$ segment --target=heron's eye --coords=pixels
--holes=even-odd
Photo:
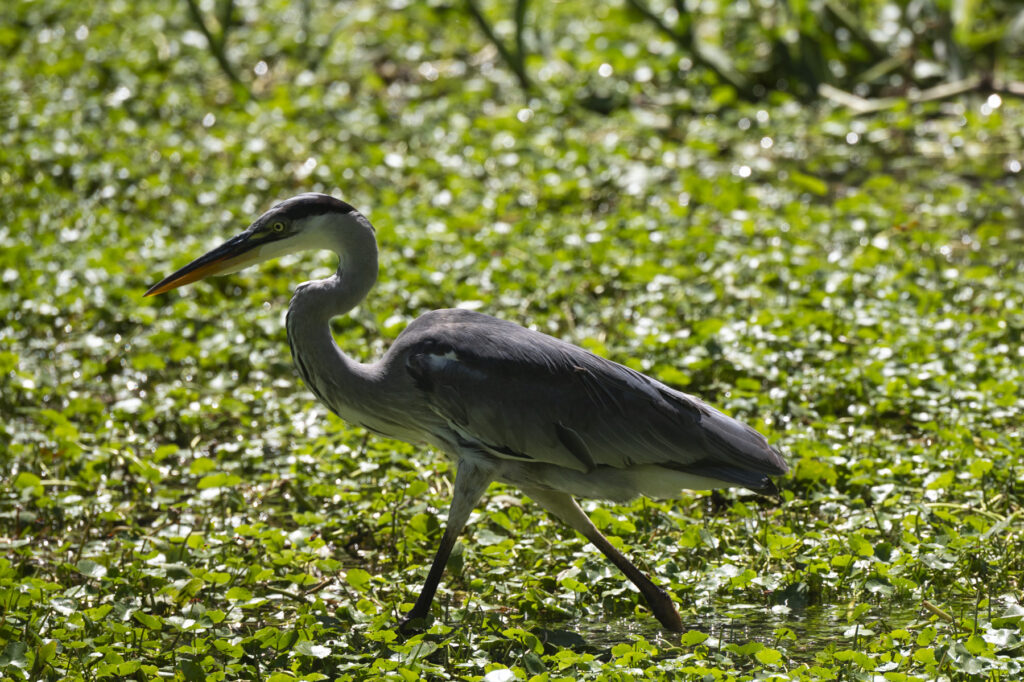
[[[286,227],[284,223],[280,221],[275,221],[271,226],[272,231],[276,233],[280,233],[284,231]]]

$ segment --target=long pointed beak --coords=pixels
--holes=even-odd
[[[155,284],[146,291],[145,297],[153,296],[211,276],[235,272],[259,260],[259,251],[255,249],[260,245],[260,240],[251,240],[252,231],[247,230],[193,261]]]

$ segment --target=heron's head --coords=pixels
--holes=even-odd
[[[325,194],[305,193],[288,199],[276,205],[256,219],[245,231],[183,267],[151,287],[144,295],[149,297],[211,276],[230,274],[252,265],[291,253],[307,249],[332,248],[338,243],[338,230],[372,231],[372,227],[361,214],[345,202]]]

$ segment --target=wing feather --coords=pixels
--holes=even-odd
[[[532,460],[582,472],[604,467],[624,469],[636,465],[653,464],[759,490],[773,489],[768,476],[786,473],[788,466],[761,434],[695,398],[630,369],[572,345],[506,321],[463,310],[445,310],[432,312],[416,320],[400,338],[407,371],[433,410],[465,441],[500,456]]]

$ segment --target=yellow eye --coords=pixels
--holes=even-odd
[[[273,232],[279,233],[284,231],[286,226],[282,221],[278,221],[271,224],[271,228]]]

